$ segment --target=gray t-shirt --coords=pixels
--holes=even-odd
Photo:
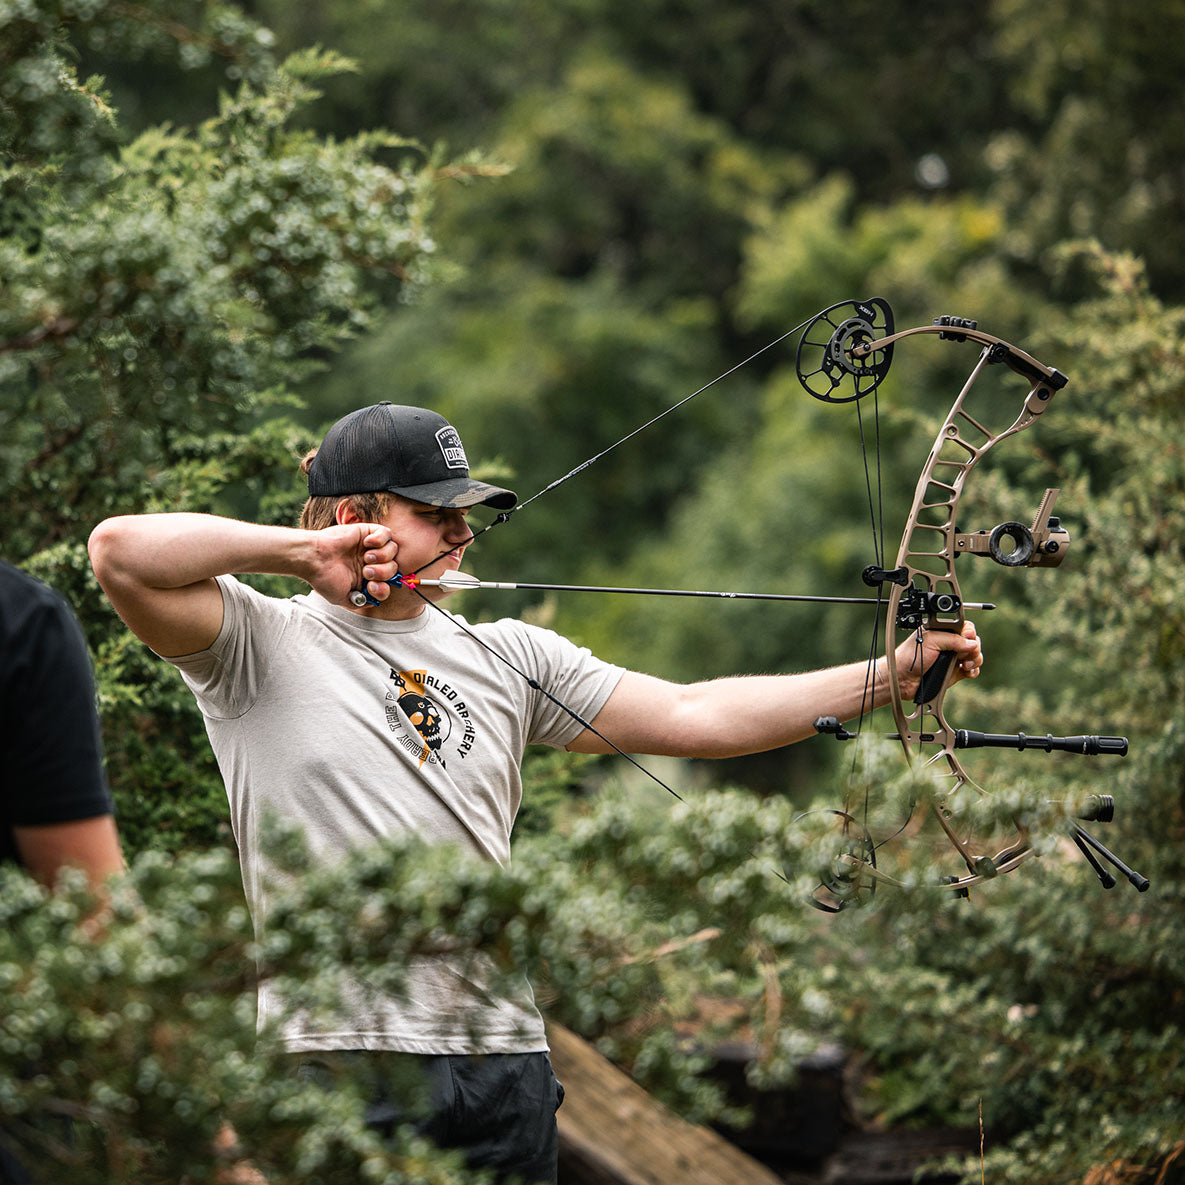
[[[260,844],[261,823],[270,815],[301,827],[313,858],[330,865],[383,838],[409,833],[502,864],[510,857],[510,832],[521,798],[520,762],[527,744],[567,745],[582,726],[456,625],[452,615],[428,607],[411,621],[380,621],[334,606],[315,592],[285,600],[267,597],[230,576],[218,578],[224,601],[224,626],[211,648],[172,659],[199,702],[226,787],[248,900],[257,928],[266,926],[269,875]],[[366,1049],[421,1053],[530,1052],[548,1048],[528,987],[519,1001],[490,999],[469,967],[435,958],[410,968],[409,1001],[379,995],[356,982],[343,988],[348,1014],[286,1021],[285,1044],[291,1050]],[[623,672],[551,631],[508,620],[465,625],[491,647],[586,719],[596,716]],[[261,1025],[277,1005],[265,987],[260,994]]]

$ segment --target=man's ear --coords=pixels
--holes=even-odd
[[[346,525],[362,521],[351,498],[343,498],[337,503],[334,513],[335,522],[339,525]]]

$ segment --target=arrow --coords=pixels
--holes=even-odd
[[[741,592],[667,589],[629,587],[572,585],[489,581],[481,580],[469,573],[449,570],[438,578],[396,577],[393,583],[402,583],[410,587],[439,587],[451,593],[473,589],[516,590],[536,590],[709,598],[735,600],[789,601],[795,602],[857,604],[862,605],[884,603],[884,599]],[[972,610],[992,610],[996,605],[989,603],[966,604],[964,608]]]

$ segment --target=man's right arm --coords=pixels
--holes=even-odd
[[[371,524],[354,524],[317,531],[254,524],[202,514],[175,513],[116,517],[98,524],[87,546],[97,578],[119,615],[136,635],[158,654],[172,658],[206,649],[216,640],[223,624],[223,604],[215,576],[238,573],[281,574],[300,578],[335,603],[346,604],[350,591],[359,585],[365,563],[389,564],[393,576],[395,547],[388,529]]]
[[[97,888],[110,876],[122,872],[124,865],[121,846],[114,817],[108,814],[93,817],[41,825],[14,825],[12,830],[17,850],[24,865],[34,878],[52,887],[60,870],[67,866],[79,867],[86,872],[93,888]]]

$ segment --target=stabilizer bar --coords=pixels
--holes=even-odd
[[[954,749],[966,749],[988,747],[1012,748],[1018,750],[1033,749],[1070,752],[1086,755],[1126,755],[1128,751],[1128,741],[1127,737],[1086,735],[1057,737],[1052,735],[1032,736],[1023,733],[1009,734],[994,734],[961,729],[955,731]]]

